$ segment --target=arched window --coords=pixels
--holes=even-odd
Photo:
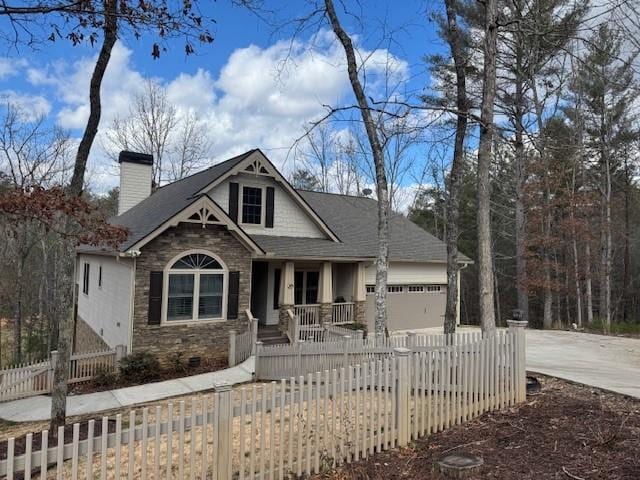
[[[166,322],[182,322],[224,319],[226,307],[227,270],[222,261],[210,253],[197,251],[187,253],[170,263],[166,271],[167,280],[165,285],[167,285]]]

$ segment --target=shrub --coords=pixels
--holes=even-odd
[[[118,378],[116,372],[106,367],[101,367],[97,372],[92,381],[93,384],[98,387],[110,387],[114,386],[117,382]]]
[[[162,370],[159,362],[155,355],[146,352],[132,353],[120,360],[119,367],[121,376],[125,381],[136,382],[146,382],[156,380],[159,378]]]
[[[187,369],[185,363],[183,359],[183,352],[176,352],[171,354],[169,358],[169,363],[168,370],[173,373],[185,373]]]

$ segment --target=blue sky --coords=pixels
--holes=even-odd
[[[193,110],[206,120],[212,140],[212,162],[253,147],[261,147],[281,167],[287,158],[288,148],[301,133],[303,125],[323,114],[323,103],[337,106],[352,102],[342,52],[328,30],[306,31],[299,37],[283,69],[283,63],[291,45],[291,31],[285,28],[277,31],[243,8],[232,6],[228,0],[220,0],[205,4],[217,22],[214,27],[215,41],[212,45],[198,47],[196,55],[186,57],[181,41],[172,41],[159,60],[152,59],[150,52],[153,39],[149,36],[136,40],[126,35],[117,43],[103,86],[104,112],[100,136],[115,117],[125,115],[133,97],[148,78],[155,78],[167,87],[170,99],[183,111]],[[25,47],[4,50],[5,55],[0,60],[0,99],[17,103],[33,115],[46,115],[47,121],[69,130],[73,136],[79,136],[88,111],[88,83],[96,50],[86,45],[73,47],[65,41],[44,44],[38,51]],[[363,18],[361,24],[343,15],[345,26],[356,38],[358,48],[368,56],[367,70],[370,74],[369,93],[373,96],[380,94],[382,73],[388,63],[393,65],[392,79],[403,92],[419,93],[429,81],[423,58],[427,53],[446,52],[437,37],[435,24],[427,20],[428,12],[439,5],[416,1],[396,2],[376,0],[363,3],[348,3],[350,9]],[[117,167],[106,157],[100,138],[92,153],[88,182],[93,190],[102,191],[117,184]],[[308,10],[307,2],[285,2],[275,6],[280,19]],[[384,32],[393,32],[390,41]]]

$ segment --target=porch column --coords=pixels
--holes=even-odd
[[[287,261],[283,263],[281,271],[279,301],[280,306],[279,309],[279,322],[281,331],[286,331],[288,323],[287,310],[289,309],[293,309],[294,301],[294,276],[295,266],[293,261]]]
[[[366,325],[365,310],[366,293],[365,270],[365,262],[359,262],[355,264],[354,271],[354,278],[353,285],[354,291],[353,295],[354,301],[354,322],[362,325]]]
[[[281,296],[280,301],[281,305],[285,305],[290,306],[294,305],[294,270],[295,266],[293,261],[288,261],[283,264],[281,279],[280,294]]]
[[[358,262],[355,267],[354,292],[354,302],[364,302],[366,299],[365,272],[365,266],[364,262]]]
[[[322,262],[320,270],[318,301],[320,304],[320,323],[332,323],[333,308],[332,305],[333,298],[332,271],[332,266],[331,262]]]

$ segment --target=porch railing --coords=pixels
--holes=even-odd
[[[257,341],[258,319],[253,316],[249,308],[245,310],[247,318],[247,330],[244,332],[239,334],[234,330],[229,331],[229,344],[228,361],[230,368],[242,362],[255,353],[255,346]]]
[[[287,328],[286,333],[291,343],[299,342],[299,324],[294,313],[291,309],[287,309]]]
[[[332,307],[332,319],[331,321],[332,325],[340,325],[352,323],[354,322],[354,302],[344,302],[342,303],[334,303]]]
[[[306,305],[295,305],[293,313],[297,317],[300,326],[307,326],[320,325],[320,304],[308,304]]]

